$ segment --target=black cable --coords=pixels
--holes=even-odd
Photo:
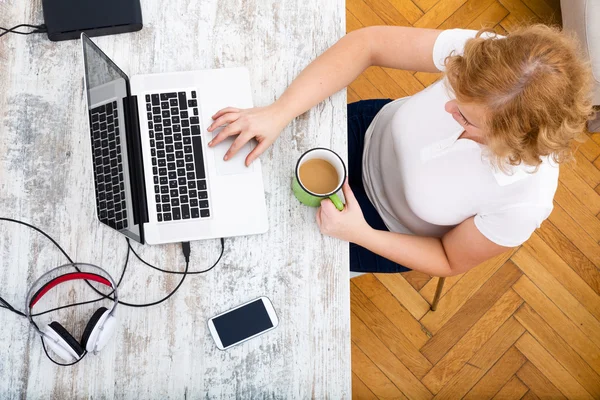
[[[214,268],[220,261],[224,253],[224,238],[220,238],[221,246],[221,252],[219,257],[213,265],[207,269],[199,271],[184,272],[165,270],[150,264],[141,258],[133,248],[130,243],[128,238],[127,241],[129,248],[138,259],[143,263],[149,267],[164,273],[173,274],[180,274],[195,275],[204,273],[208,272]],[[185,250],[184,255],[185,257]],[[189,258],[189,252],[188,255]]]
[[[139,260],[146,265],[162,272],[174,274],[181,274],[185,275],[198,274],[210,271],[211,270],[218,265],[224,253],[224,239],[220,238],[221,246],[221,252],[218,258],[212,266],[205,270],[201,271],[186,272],[170,271],[161,269],[150,264],[139,256],[133,249],[130,245],[130,250],[134,253]],[[51,309],[31,315],[33,317],[41,315],[62,309],[76,306],[88,304],[102,300],[110,296],[112,292],[98,299],[88,301],[75,303]],[[133,307],[149,307],[147,306],[158,304],[166,300],[166,298],[153,303],[136,305],[119,301],[120,304],[122,304]],[[184,242],[182,245],[184,256],[186,259],[186,265],[189,261],[189,257],[190,251],[189,246],[189,242]],[[180,287],[182,282],[167,296],[172,296]],[[127,268],[128,264],[125,264],[121,277],[123,277]]]
[[[4,305],[0,305],[1,307],[5,308],[14,313],[23,317],[25,317],[27,316],[23,313],[17,310],[4,299],[1,297],[0,296],[0,301],[5,304]]]
[[[128,238],[126,238],[128,249],[123,269],[117,285],[118,288],[122,282],[128,266],[130,251],[144,264],[163,273],[178,274],[184,275],[182,279],[174,290],[162,299],[151,303],[141,304],[135,304],[119,301],[119,304],[135,308],[148,307],[162,303],[172,296],[180,287],[185,279],[185,275],[195,275],[208,272],[217,266],[223,257],[225,247],[223,238],[220,239],[221,247],[220,255],[213,265],[205,270],[189,272],[189,258],[191,251],[189,242],[182,242],[182,251],[186,261],[186,270],[182,272],[165,270],[157,267],[147,262],[138,255],[132,247]],[[113,293],[104,294],[100,292],[88,282],[92,289],[102,297],[92,300],[81,302],[71,304],[43,311],[32,315],[33,317],[59,310],[80,305],[90,304],[107,298],[115,301],[110,297]],[[8,221],[23,225],[35,230],[43,235],[54,244],[67,259],[71,263],[75,263],[66,252],[52,237],[40,229],[28,223],[8,218],[0,217],[0,221]],[[0,299],[6,306],[1,306],[25,318],[25,314],[17,310],[13,307],[5,300],[0,297]]]
[[[69,263],[74,264],[74,262],[71,258],[61,246],[51,237],[43,231],[40,229],[28,223],[13,219],[4,217],[0,217],[0,221],[7,221],[26,226],[40,233],[52,242],[67,259]]]
[[[74,365],[78,363],[87,355],[87,351],[84,352],[80,358],[75,361],[71,363],[66,364],[64,363],[60,363],[54,360],[49,354],[45,345],[45,342],[42,336],[40,336],[41,342],[42,342],[42,346],[47,357],[50,361],[59,366],[70,366]]]
[[[33,314],[31,314],[32,317],[36,317],[42,315],[55,311],[80,305],[90,304],[96,302],[100,301],[110,296],[114,293],[114,290],[100,298],[83,302],[75,303],[51,309]],[[130,249],[128,247],[126,258],[120,278],[116,284],[118,288],[122,282],[128,265],[130,253]],[[114,300],[114,298],[110,300]]]
[[[22,35],[28,35],[36,33],[45,33],[47,32],[47,28],[45,24],[37,25],[24,24],[20,24],[18,25],[13,27],[9,29],[1,27],[0,26],[0,30],[2,30],[5,32],[0,33],[0,37],[1,37],[9,33],[12,33]],[[17,31],[15,30],[22,27],[33,28],[33,30],[31,31],[25,32]]]

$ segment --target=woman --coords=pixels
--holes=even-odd
[[[339,213],[328,199],[323,201],[317,213],[317,221],[322,233],[351,242],[351,269],[356,271],[399,272],[412,269],[436,276],[450,276],[463,273],[484,261],[523,243],[550,214],[558,181],[558,164],[568,159],[571,142],[583,132],[585,122],[592,112],[589,93],[590,72],[579,56],[574,40],[549,27],[536,24],[499,38],[491,33],[457,29],[444,31],[401,27],[369,27],[348,34],[308,66],[275,103],[267,107],[242,110],[229,107],[217,113],[209,130],[228,124],[209,145],[214,146],[229,136],[238,135],[224,159],[231,157],[250,139],[255,138],[259,143],[246,159],[248,165],[270,146],[291,120],[350,83],[370,65],[428,72],[445,71],[445,78],[407,99],[363,101],[348,105],[349,181],[343,187],[348,207]]]

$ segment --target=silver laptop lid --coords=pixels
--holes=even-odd
[[[143,169],[139,147],[139,121],[137,115],[137,108],[134,103],[137,99],[130,97],[129,77],[93,43],[86,35],[82,34],[85,80],[85,85],[92,149],[93,170],[95,186],[97,216],[102,223],[143,244],[143,222],[147,221],[143,186]]]

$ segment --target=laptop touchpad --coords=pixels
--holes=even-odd
[[[222,159],[236,138],[238,136],[232,136],[212,148],[217,172],[218,175],[227,175],[248,173],[253,171],[253,164],[246,168],[245,161],[246,157],[253,149],[255,147],[253,142],[251,141],[247,143],[237,152],[235,156],[226,161]],[[212,133],[213,138],[220,132],[222,128],[219,128]]]

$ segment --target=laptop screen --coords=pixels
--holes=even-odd
[[[96,200],[96,212],[101,222],[135,240],[141,242],[141,231],[140,222],[134,209],[138,205],[133,201],[130,171],[130,160],[133,156],[128,147],[126,117],[128,113],[126,101],[129,93],[129,79],[87,36],[82,35],[82,40],[85,70],[85,86],[87,97],[89,124],[92,148],[93,170]]]

